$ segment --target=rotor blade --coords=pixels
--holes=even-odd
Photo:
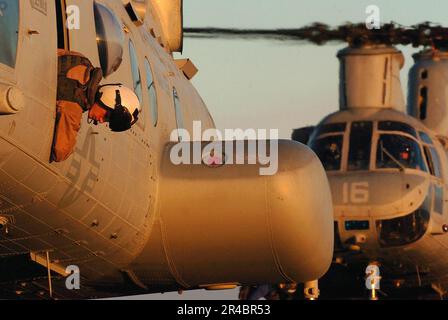
[[[249,40],[262,39],[282,41],[294,41],[307,40],[316,44],[320,44],[328,41],[337,40],[329,37],[329,28],[324,25],[314,25],[311,27],[307,27],[299,29],[245,29],[223,28],[185,28],[184,31],[186,37],[208,39],[216,38],[229,39],[245,39]],[[318,31],[325,31],[325,33],[321,33]]]
[[[250,40],[257,39],[262,39],[282,41],[301,41],[305,40],[318,45],[324,44],[330,41],[346,42],[352,46],[356,46],[366,44],[407,45],[420,46],[431,46],[439,48],[448,48],[448,28],[426,22],[414,26],[406,27],[392,22],[387,24],[383,24],[380,29],[368,29],[364,23],[354,24],[349,23],[332,28],[327,25],[320,23],[315,23],[301,28],[293,29],[246,29],[224,28],[186,28],[184,30],[186,37],[207,39],[246,39]]]

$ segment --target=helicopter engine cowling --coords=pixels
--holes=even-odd
[[[401,87],[400,76],[400,71],[404,64],[404,58],[401,52],[393,47],[382,45],[366,45],[359,47],[348,47],[338,52],[338,57],[340,61],[340,73],[339,90],[340,110],[359,108],[391,108],[405,112],[405,105]]]
[[[221,287],[225,284],[250,284],[304,282],[320,278],[328,269],[332,260],[333,244],[333,219],[331,193],[324,169],[316,155],[306,146],[290,141],[278,141],[278,170],[275,175],[259,175],[259,164],[229,164],[213,167],[204,164],[192,165],[173,165],[170,158],[171,145],[167,146],[164,155],[164,165],[161,174],[159,218],[155,222],[153,234],[147,246],[132,265],[136,275],[149,287],[154,287],[172,278],[172,285],[187,289]],[[245,147],[245,160],[252,153]]]
[[[437,134],[443,136],[448,136],[448,110],[446,107],[448,103],[448,85],[446,80],[448,79],[448,52],[444,51],[439,51],[427,50],[413,55],[415,62],[409,73],[408,92],[408,114],[422,121],[426,126]]]

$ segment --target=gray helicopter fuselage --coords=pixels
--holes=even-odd
[[[323,160],[331,186],[334,207],[336,256],[342,255],[348,264],[361,257],[384,264],[394,274],[407,274],[415,272],[417,264],[422,273],[430,271],[431,279],[443,276],[448,267],[445,250],[448,245],[448,237],[443,230],[448,220],[447,206],[445,201],[447,172],[447,160],[446,151],[435,135],[417,120],[401,112],[392,109],[368,108],[339,111],[327,117],[316,127],[309,144],[325,160],[325,151],[322,146],[329,143],[337,144],[340,151],[338,161]],[[396,144],[409,142],[411,156],[416,159],[401,166],[388,157],[398,158],[401,154],[397,149],[383,151],[386,143],[394,145],[394,138]],[[417,276],[407,281],[417,280]]]

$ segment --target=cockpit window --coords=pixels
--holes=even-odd
[[[353,122],[351,126],[350,141],[349,157],[348,162],[348,171],[364,170],[368,170],[369,168],[371,149],[372,133],[373,127],[372,122]]]
[[[0,63],[4,64],[14,69],[16,62],[16,58],[18,42],[19,14],[19,0],[6,0],[0,1]]]
[[[438,154],[435,148],[431,147],[430,150],[431,156],[433,161],[435,173],[435,176],[439,178],[442,178],[441,170],[440,159]]]
[[[345,132],[346,127],[346,123],[328,123],[330,124],[325,124],[320,126],[317,131],[315,135],[317,137],[324,134],[329,133],[341,133]]]
[[[414,140],[408,137],[394,134],[382,134],[378,141],[376,160],[376,168],[394,168],[403,169],[407,168],[427,171],[427,169],[422,156],[419,144]]]
[[[424,153],[429,169],[429,173],[430,171],[431,175],[435,176],[435,169],[434,164],[432,160],[431,153],[428,146],[424,146],[423,149],[424,149]]]
[[[427,195],[421,207],[412,213],[405,216],[387,220],[379,220],[376,222],[377,232],[379,236],[379,242],[382,247],[392,247],[401,246],[412,243],[423,237],[427,230],[429,225],[432,199],[432,190]]]
[[[416,130],[411,126],[405,123],[393,121],[380,121],[378,124],[378,130],[385,131],[400,131],[411,135],[417,138]]]
[[[109,8],[102,4],[95,2],[94,5],[94,11],[96,32],[97,36],[96,36],[101,66],[104,76],[107,77],[118,69],[122,61],[123,51],[124,36],[122,24],[115,15]]]
[[[430,215],[427,206],[424,204],[421,208],[409,215],[389,220],[385,220],[377,221],[376,225],[379,236],[379,242],[382,247],[392,247],[401,246],[412,243],[420,239],[424,235],[428,228]]]
[[[330,171],[336,171],[341,169],[342,151],[343,135],[337,135],[333,136],[330,136],[319,138],[315,140],[311,143],[311,147],[317,155],[323,164],[325,170]]]
[[[424,152],[429,166],[429,170],[431,174],[431,175],[435,176],[442,179],[440,163],[440,159],[435,148],[427,146],[424,146]]]
[[[432,140],[429,136],[429,135],[424,132],[419,132],[420,137],[423,142],[429,144],[433,144]]]

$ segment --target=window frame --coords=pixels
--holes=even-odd
[[[343,172],[345,163],[344,161],[344,157],[346,157],[345,153],[345,141],[346,137],[345,136],[345,132],[329,132],[322,134],[313,139],[313,142],[316,142],[322,139],[324,139],[332,137],[342,137],[341,142],[341,157],[340,162],[339,169],[335,170],[327,170],[326,168],[326,164],[321,160],[320,160],[326,172],[336,173],[337,172]],[[316,153],[317,156],[317,152],[313,149],[314,150],[312,151]]]
[[[375,149],[373,150],[375,154],[374,166],[375,170],[380,171],[400,170],[398,169],[400,168],[378,168],[377,165],[377,160],[378,144],[382,135],[399,136],[405,137],[415,142],[419,148],[419,149],[423,164],[425,165],[425,168],[420,169],[412,168],[405,167],[405,170],[412,170],[424,173],[429,174],[429,168],[426,159],[424,151],[423,146],[420,140],[417,139],[411,135],[401,131],[378,131],[378,133],[376,137]]]
[[[383,134],[395,135],[404,136],[415,141],[418,144],[423,161],[426,167],[426,171],[412,168],[406,168],[406,170],[412,170],[417,172],[421,172],[422,174],[426,174],[430,175],[429,166],[426,160],[425,152],[423,147],[424,143],[421,139],[419,132],[421,131],[415,128],[416,133],[416,137],[404,131],[396,131],[380,130],[378,126],[379,122],[383,122],[386,120],[376,120],[375,123],[374,137],[374,141],[372,144],[372,154],[371,171],[379,171],[383,172],[392,171],[396,171],[398,168],[377,168],[376,163],[376,157],[378,146],[380,136]],[[395,122],[400,122],[399,120]]]
[[[317,132],[320,135],[315,135],[309,142],[314,141],[331,136],[342,136],[341,162],[339,170],[335,170],[327,171],[329,173],[339,173],[347,171],[347,161],[348,153],[346,145],[348,144],[350,131],[351,127],[351,120],[346,122],[341,122],[329,123],[323,124],[323,126],[327,125],[336,124],[345,124],[345,127],[343,131],[333,131],[329,132],[327,131],[323,133]]]
[[[347,135],[347,151],[346,164],[345,162],[346,168],[345,172],[363,172],[371,170],[372,166],[372,154],[374,151],[372,147],[374,139],[375,139],[375,129],[377,126],[376,121],[362,120],[358,120],[354,121],[350,121],[349,124],[349,131]],[[369,162],[367,168],[368,169],[354,170],[349,170],[350,153],[351,147],[351,141],[352,127],[354,123],[359,123],[361,122],[369,122],[372,124],[371,131],[370,141]]]

